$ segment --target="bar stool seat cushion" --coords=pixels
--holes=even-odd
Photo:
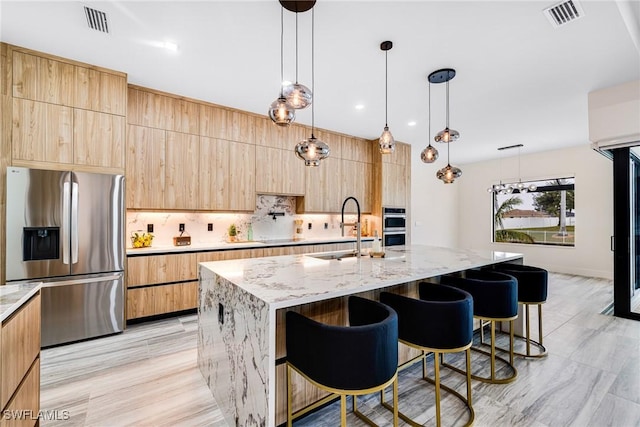
[[[504,263],[495,265],[495,270],[501,272],[508,274],[516,278],[518,282],[518,300],[522,303],[541,303],[546,302],[548,290],[548,274],[547,270],[537,267],[515,264]]]
[[[475,316],[494,319],[505,319],[517,316],[518,312],[518,289],[517,280],[513,277],[509,275],[501,273],[481,270],[467,270],[464,278],[452,276],[441,276],[441,283],[459,288],[471,294],[473,298],[473,308]]]
[[[378,386],[388,381],[396,374],[398,362],[398,318],[394,310],[379,302],[358,297],[350,296],[348,302],[349,320],[350,326],[334,326],[321,323],[292,311],[286,312],[286,338],[287,360],[311,379],[327,387],[343,390],[363,390]]]
[[[380,301],[390,306],[398,313],[399,321],[399,339],[423,347],[434,349],[451,349],[460,348],[467,345],[472,341],[473,331],[473,300],[470,294],[459,289],[447,286],[434,284],[420,284],[420,299],[411,298],[404,296],[386,292],[381,292]]]

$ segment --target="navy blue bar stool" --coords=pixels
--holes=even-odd
[[[470,294],[454,287],[422,282],[419,286],[420,300],[386,292],[380,293],[380,301],[394,309],[398,313],[399,342],[422,351],[421,355],[400,366],[399,371],[418,361],[423,360],[423,378],[435,385],[436,425],[441,426],[441,417],[440,392],[441,388],[455,396],[465,404],[469,412],[467,426],[472,424],[475,416],[472,404],[470,357],[470,350],[473,339],[473,301]],[[467,376],[467,394],[466,398],[454,390],[440,383],[440,359],[443,353],[462,352],[466,352]],[[434,354],[434,380],[426,376],[426,356],[428,352]],[[399,411],[399,416],[413,427],[420,425]],[[382,400],[383,406],[392,409]]]
[[[292,311],[286,312],[287,388],[287,425],[292,426],[292,420],[329,401],[337,395],[341,396],[341,425],[346,427],[346,395],[352,395],[354,413],[370,425],[376,425],[358,410],[356,396],[380,391],[392,384],[394,404],[393,425],[397,427],[398,421],[397,403],[398,327],[397,313],[380,302],[352,296],[348,300],[349,326],[334,326],[321,323]],[[310,406],[293,413],[292,408],[292,389],[291,382],[292,370],[298,373],[315,386],[332,394]]]
[[[474,315],[480,322],[480,335],[481,343],[484,344],[484,327],[489,325],[491,334],[490,353],[474,346],[472,349],[490,356],[490,377],[484,377],[477,375],[471,374],[472,378],[484,382],[499,384],[504,384],[514,381],[517,376],[517,370],[514,365],[514,321],[518,314],[518,291],[517,282],[515,278],[506,274],[483,270],[466,270],[463,277],[453,276],[441,276],[441,283],[459,288],[471,294],[474,302],[473,309]],[[496,355],[496,340],[495,331],[497,322],[509,322],[509,361]],[[496,374],[496,360],[499,360],[508,366],[511,371],[510,375],[500,378]],[[446,366],[459,372],[464,373],[463,371],[446,363]]]
[[[529,358],[539,358],[547,356],[547,351],[543,344],[542,311],[542,305],[547,301],[548,287],[548,274],[547,270],[537,267],[517,264],[503,263],[494,265],[494,270],[508,274],[516,278],[518,283],[518,302],[525,307],[526,334],[525,337],[518,336],[518,338],[524,338],[526,345],[526,353],[515,352],[516,355]],[[531,340],[530,327],[530,305],[537,305],[538,311],[538,341]],[[531,349],[532,343],[538,350],[537,354],[532,354]]]

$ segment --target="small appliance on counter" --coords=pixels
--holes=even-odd
[[[179,223],[179,230],[180,234],[177,236],[173,237],[173,242],[174,246],[187,246],[191,245],[191,236],[185,230],[185,225],[181,223],[180,225]]]

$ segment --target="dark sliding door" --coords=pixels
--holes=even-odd
[[[640,150],[636,147],[625,147],[612,150],[614,172],[614,237],[613,241],[614,259],[614,314],[618,316],[640,320],[640,159]]]

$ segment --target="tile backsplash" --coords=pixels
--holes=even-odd
[[[227,229],[232,223],[237,226],[239,240],[246,240],[248,226],[250,222],[253,230],[253,240],[280,239],[289,239],[294,237],[295,230],[294,219],[303,219],[303,230],[302,237],[307,239],[340,237],[340,215],[318,214],[295,214],[296,197],[285,196],[257,195],[255,213],[179,212],[171,211],[163,212],[127,211],[126,218],[127,223],[126,227],[127,237],[137,230],[147,231],[147,224],[153,224],[153,245],[162,246],[173,244],[173,237],[179,235],[179,224],[185,224],[185,231],[191,236],[192,244],[204,244],[225,242],[227,238]],[[353,214],[347,214],[344,222],[354,222],[357,216]],[[364,214],[362,221],[366,219],[371,222],[370,216]],[[213,224],[213,231],[208,231],[208,224]],[[131,247],[131,241],[127,238],[127,246]],[[273,213],[284,214],[274,218]]]

